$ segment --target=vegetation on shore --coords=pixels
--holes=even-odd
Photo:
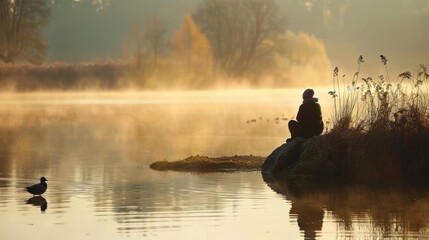
[[[340,81],[338,68],[334,69],[333,80],[334,90],[330,92],[334,102],[334,112],[330,128],[311,146],[304,151],[296,165],[279,174],[290,178],[315,178],[319,180],[349,182],[374,183],[394,183],[408,181],[424,184],[429,183],[429,115],[428,83],[429,77],[426,66],[420,65],[418,72],[414,75],[410,72],[401,73],[395,81],[390,78],[387,66],[387,58],[381,54],[381,60],[386,68],[386,74],[378,76],[378,80],[369,77],[359,79],[360,65],[365,61],[361,55],[358,60],[358,69],[349,85],[345,85],[345,75]]]
[[[165,171],[169,170],[185,172],[198,172],[202,173],[215,172],[223,172],[246,171],[253,171],[260,170],[263,163],[266,157],[264,157],[249,155],[214,157],[201,156],[197,155],[198,156],[191,156],[183,160],[175,161],[158,161],[151,164],[150,168],[161,171]]]
[[[141,75],[148,72],[136,68],[134,61],[109,60],[101,61],[74,63],[66,63],[62,62],[38,65],[26,64],[5,64],[0,63],[0,91],[14,91],[18,92],[41,91],[68,91],[99,90],[103,91],[110,90],[148,90],[169,89],[173,90],[190,89],[208,89],[222,87],[234,86],[257,87],[265,84],[266,78],[243,78],[223,75],[221,72],[211,73],[210,76],[198,72],[198,76],[194,75],[199,71],[191,71],[187,73],[182,72],[185,67],[177,65],[175,61],[160,60],[157,64],[157,70],[152,73],[150,78]],[[279,79],[270,83],[273,86],[284,87],[288,85],[288,82],[282,82],[285,78],[277,78]],[[267,78],[275,78],[275,74],[273,74]]]
[[[56,63],[40,65],[22,64],[0,64],[0,90],[7,91],[16,91],[20,92],[27,91],[36,91],[83,90],[87,89],[100,90],[105,90],[122,89],[133,83],[128,76],[130,76],[131,64],[125,62],[115,61],[106,61],[104,62],[82,63],[75,64],[67,63]]]

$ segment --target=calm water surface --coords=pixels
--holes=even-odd
[[[214,156],[245,154],[266,156],[288,137],[287,120],[295,115],[302,91],[286,90],[252,91],[238,91],[139,93],[95,93],[3,94],[0,99],[0,215],[3,219],[0,229],[0,239],[242,239],[375,239],[379,238],[406,239],[424,239],[428,232],[429,220],[429,194],[421,190],[399,189],[384,189],[376,191],[354,187],[337,190],[306,190],[267,178],[263,179],[259,172],[199,174],[153,171],[148,167],[151,162],[165,159],[174,161],[196,154]],[[39,181],[40,176],[48,178],[48,191],[41,197],[32,198],[23,188]],[[329,107],[324,110],[326,120],[329,116],[330,98],[322,96],[321,104]]]

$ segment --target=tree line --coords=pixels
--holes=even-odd
[[[136,76],[141,80],[142,85],[159,72],[167,68],[174,73],[171,75],[185,79],[209,79],[213,77],[214,73],[229,77],[242,77],[266,67],[268,69],[276,56],[283,50],[279,42],[285,31],[285,17],[279,12],[279,8],[273,0],[201,0],[195,12],[185,17],[182,26],[168,40],[167,33],[168,27],[166,22],[158,16],[153,16],[144,22],[132,22],[130,26],[129,35],[126,42],[130,53]],[[48,47],[42,32],[49,20],[52,4],[46,0],[1,0],[0,5],[0,61],[7,63],[22,61],[39,64],[45,59]]]
[[[50,14],[50,5],[48,1],[44,0],[2,0],[0,3],[0,60],[7,63],[12,63],[18,60],[24,60],[33,63],[41,63],[46,56],[47,50],[47,43],[43,36],[42,31],[48,22]]]
[[[239,77],[248,76],[257,69],[264,68],[268,69],[275,59],[284,49],[280,43],[285,32],[285,16],[281,14],[278,7],[273,0],[202,0],[194,13],[185,17],[182,26],[173,34],[171,42],[166,39],[167,26],[165,22],[156,15],[142,24],[133,24],[130,33],[130,47],[133,54],[136,67],[140,73],[143,81],[151,77],[157,67],[161,56],[168,56],[173,63],[171,67],[176,71],[175,76],[183,76],[191,82],[193,78],[202,79],[210,79],[214,72],[229,77]],[[262,71],[255,73],[260,75]]]

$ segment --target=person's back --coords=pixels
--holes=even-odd
[[[303,137],[307,138],[316,135],[320,135],[323,131],[323,124],[320,105],[317,102],[317,98],[313,98],[305,101],[301,105],[298,112],[297,119],[302,129],[302,133]]]
[[[289,123],[289,127],[291,134],[291,138],[300,137],[308,138],[316,135],[320,135],[323,131],[323,127],[324,127],[322,119],[321,109],[318,103],[318,99],[313,97],[315,92],[311,89],[306,89],[303,94],[303,103],[300,105],[296,120],[298,121],[291,120]]]

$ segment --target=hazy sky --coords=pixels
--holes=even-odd
[[[327,57],[333,66],[338,66],[342,69],[354,71],[357,57],[362,54],[366,61],[363,69],[374,71],[383,67],[379,60],[379,54],[385,54],[389,60],[389,67],[394,71],[399,73],[406,70],[415,71],[420,63],[429,65],[429,0],[280,0],[276,1],[287,18],[287,30],[294,34],[302,34],[313,37],[326,48]],[[45,31],[50,48],[49,61],[86,61],[103,59],[107,57],[116,58],[122,57],[130,21],[138,19],[144,19],[156,14],[168,21],[169,37],[181,25],[184,15],[193,13],[201,0],[110,0],[102,7],[93,3],[101,0],[82,0],[78,3],[71,0],[55,0],[51,20]]]

